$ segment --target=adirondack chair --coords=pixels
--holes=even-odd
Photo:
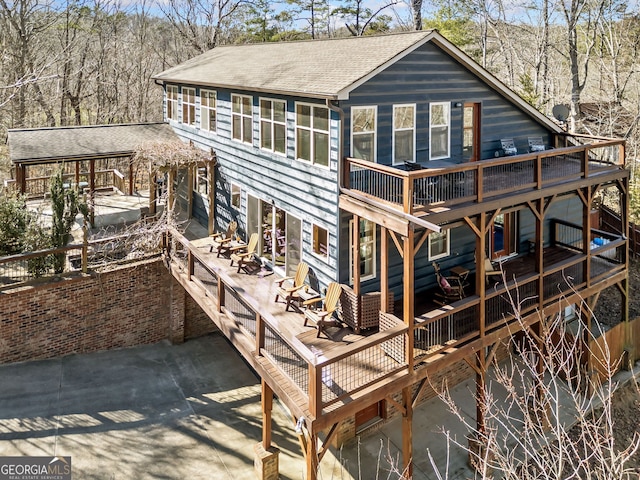
[[[225,232],[220,232],[212,234],[210,237],[212,241],[209,252],[213,252],[213,249],[216,248],[218,253],[218,258],[221,252],[220,250],[221,246],[228,244],[232,241],[235,236],[237,228],[237,221],[231,221],[228,226]]]
[[[322,307],[316,310],[309,308],[304,311],[305,319],[304,324],[306,327],[309,321],[313,323],[317,329],[317,337],[327,328],[333,326],[338,326],[342,323],[333,316],[339,305],[338,304],[342,290],[342,286],[336,282],[330,282],[324,297],[309,300],[304,303],[310,306],[315,303],[322,302]]]
[[[231,267],[235,261],[238,267],[237,272],[239,273],[243,268],[246,269],[252,264],[256,264],[255,255],[259,237],[257,233],[253,233],[250,238],[248,243],[245,245],[241,245],[230,248]]]
[[[277,302],[279,297],[282,297],[286,302],[285,310],[288,311],[292,302],[301,298],[299,294],[301,289],[307,289],[308,287],[305,282],[309,269],[309,265],[304,262],[300,262],[297,267],[295,276],[284,277],[276,280],[276,291],[275,302]]]

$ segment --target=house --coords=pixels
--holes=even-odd
[[[340,424],[371,410],[377,415],[390,406],[403,415],[403,465],[411,472],[411,419],[414,402],[424,387],[426,377],[464,361],[473,366],[480,389],[487,367],[505,341],[524,328],[537,328],[541,315],[583,316],[591,326],[591,314],[580,306],[582,297],[592,306],[604,289],[618,287],[622,304],[627,305],[627,242],[624,231],[600,231],[591,212],[601,197],[614,198],[625,227],[627,223],[628,172],[624,169],[624,141],[569,135],[434,30],[379,36],[219,47],[154,76],[165,92],[165,117],[179,137],[216,154],[217,165],[178,174],[178,190],[193,192],[179,197],[195,217],[212,230],[224,230],[230,221],[237,221],[241,235],[259,234],[258,252],[264,264],[282,275],[292,275],[301,260],[310,265],[321,287],[335,281],[350,286],[357,299],[356,315],[361,315],[366,295],[379,291],[378,334],[346,347],[334,362],[311,360],[295,346],[289,346],[307,368],[300,377],[278,373],[283,366],[266,354],[258,371],[263,378],[264,409],[275,391],[308,429],[304,437],[308,478],[315,478],[315,467],[322,456],[317,437],[324,430],[330,439]],[[396,363],[350,384],[345,378],[356,377],[355,357],[365,351]],[[522,299],[519,322],[505,296],[518,291]],[[263,336],[256,332],[256,354],[261,357]],[[286,394],[286,383],[301,395]],[[264,448],[269,448],[268,434],[263,435]],[[484,425],[479,408],[477,422]]]

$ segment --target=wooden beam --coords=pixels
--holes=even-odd
[[[413,412],[411,398],[411,387],[404,387],[402,393],[403,403],[405,407],[405,411],[402,417],[402,472],[403,478],[410,479],[413,477],[413,464],[412,460],[413,456],[413,447],[412,424]]]
[[[262,445],[265,450],[267,450],[271,447],[272,437],[272,415],[273,395],[273,391],[269,386],[264,379],[261,379],[262,419]]]
[[[212,159],[207,162],[207,173],[209,177],[208,202],[209,211],[208,220],[208,232],[211,236],[215,231],[216,205],[216,165],[215,156],[212,150]]]
[[[414,258],[417,253],[428,238],[430,233],[432,233],[433,232],[429,230],[425,230],[418,241],[418,242],[414,248]]]
[[[340,423],[336,423],[331,426],[330,430],[327,434],[322,446],[319,450],[318,455],[318,461],[321,462],[323,458],[327,451],[329,451],[330,444],[333,438],[337,432],[337,428]]]
[[[318,467],[319,463],[318,454],[318,435],[310,431],[306,437],[307,449],[307,454],[305,458],[306,462],[306,480],[316,480],[318,477]]]
[[[361,303],[359,299],[361,287],[360,282],[360,217],[353,213],[352,219],[353,223],[353,227],[351,243],[352,253],[352,265],[353,291],[358,300],[356,301],[359,308]],[[360,318],[360,313],[358,310],[357,314],[357,318]]]
[[[380,245],[381,250],[380,255],[381,262],[380,269],[381,307],[381,312],[388,312],[389,296],[389,263],[388,240],[388,230],[384,227],[380,226],[380,233],[381,234]]]
[[[396,401],[393,397],[389,396],[385,398],[388,402],[392,404],[392,406],[396,408],[401,415],[405,415],[406,411],[405,407],[400,403]]]
[[[414,244],[414,232],[410,230],[407,237],[404,238],[403,247],[403,316],[404,322],[407,327],[405,360],[407,364],[407,369],[412,370],[414,361],[414,340],[415,318],[414,308],[415,296],[415,281],[414,277],[415,265],[413,252]]]
[[[415,407],[419,397],[422,393],[424,388],[427,384],[427,376],[420,381],[420,382],[413,396],[411,404],[412,404],[412,408],[416,408]]]
[[[392,240],[397,249],[397,250],[400,255],[402,259],[404,254],[403,248],[401,244],[399,238],[398,240],[396,233],[390,229],[389,233]]]

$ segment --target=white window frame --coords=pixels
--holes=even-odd
[[[450,102],[435,102],[429,104],[429,159],[434,160],[448,158],[450,157],[451,147],[451,106]],[[446,154],[444,155],[434,156],[432,147],[433,143],[433,130],[436,128],[442,128],[446,128],[447,138],[446,143],[447,141]],[[446,113],[445,123],[441,124],[437,124],[433,123],[434,117],[434,107],[441,107],[445,109]]]
[[[179,90],[177,85],[166,85],[166,110],[167,120],[179,121],[179,112],[178,108],[179,104]]]
[[[354,137],[369,135],[373,134],[372,151],[372,158],[367,160],[374,162],[377,162],[377,135],[378,113],[377,105],[372,106],[355,106],[351,108],[351,137],[350,141],[351,149],[351,156],[355,158],[354,147]],[[355,133],[354,129],[354,122],[356,115],[353,113],[362,110],[370,110],[373,109],[374,116],[373,127],[371,130],[364,131]]]
[[[393,105],[392,130],[392,165],[398,165],[402,164],[406,161],[415,162],[416,160],[416,103],[411,104],[403,104]],[[396,159],[396,132],[404,132],[407,131],[412,131],[412,150],[413,154],[411,159],[398,161]],[[398,128],[396,125],[396,110],[400,108],[407,108],[409,107],[413,109],[413,120],[411,128]]]
[[[311,234],[311,246],[312,254],[316,256],[325,260],[328,260],[329,256],[330,244],[330,236],[329,229],[321,226],[315,223],[312,223]],[[321,253],[322,252],[316,250],[316,244],[319,244],[319,241],[316,237],[316,233],[318,230],[322,230],[326,231],[326,248],[327,250],[325,254]]]
[[[231,97],[231,118],[232,116],[231,135],[232,139],[247,144],[253,144],[253,97],[248,95],[232,94]],[[250,118],[250,137],[249,141],[245,141],[245,120]],[[240,123],[240,138],[236,138],[235,133],[235,124],[234,119],[239,117]],[[241,104],[241,112],[234,112],[235,98],[241,99],[240,106]],[[244,111],[244,100],[249,98],[250,112],[248,113]]]
[[[377,257],[377,230],[376,225],[374,222],[361,218],[360,220],[371,224],[372,228],[372,239],[364,241],[360,240],[359,251],[361,251],[363,247],[371,246],[371,252],[369,256],[371,259],[372,273],[368,275],[361,275],[360,280],[362,281],[376,278],[377,272],[377,265],[376,261]],[[352,218],[349,222],[349,233],[350,237],[349,246],[349,265],[351,266],[350,277],[353,282],[353,234],[354,222]]]
[[[210,191],[209,178],[209,169],[208,165],[204,164],[205,165],[195,165],[195,174],[193,177],[193,190],[198,193],[202,195],[208,195]],[[203,187],[202,189],[206,191],[201,191],[201,187]]]
[[[239,184],[231,183],[230,188],[230,201],[231,207],[236,209],[237,211],[241,211],[242,197],[242,189]]]
[[[202,130],[216,133],[217,129],[217,90],[201,89],[200,94],[200,125]],[[214,115],[214,125],[212,129],[211,127],[210,115],[212,111]],[[209,103],[213,100],[213,106]]]
[[[295,119],[295,143],[296,159],[323,168],[330,168],[331,148],[331,138],[330,134],[331,120],[331,113],[327,106],[310,103],[296,102],[294,111]],[[327,138],[327,164],[325,165],[315,162],[315,137],[314,133],[326,134]],[[304,159],[299,157],[298,130],[309,131],[310,133],[310,143],[309,147],[310,155],[310,159]],[[316,128],[314,124],[314,109],[321,108],[327,111],[327,130]],[[298,123],[298,106],[307,106],[311,108],[310,117],[311,126],[303,126]]]
[[[192,87],[182,87],[182,123],[186,125],[192,126],[196,126],[196,89]],[[187,101],[190,97],[191,101]]]
[[[439,233],[435,232],[429,233],[428,246],[428,257],[429,261],[434,261],[446,257],[450,255],[450,229],[444,229]],[[432,241],[441,236],[445,236],[446,247],[444,252],[435,255],[432,251]]]
[[[259,100],[259,114],[260,122],[259,126],[260,144],[260,148],[267,151],[273,152],[277,154],[286,156],[287,148],[287,102],[284,100],[260,97]],[[282,151],[276,150],[276,125],[282,126],[284,129],[284,150]],[[275,120],[274,109],[274,104],[284,104],[284,121],[279,121]],[[268,125],[269,133],[271,144],[271,148],[264,147],[263,144],[264,137],[263,124]],[[270,107],[269,109],[270,117],[263,117],[262,102],[270,102]]]

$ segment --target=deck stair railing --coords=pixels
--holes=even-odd
[[[571,179],[586,178],[608,171],[618,170],[624,166],[624,140],[591,139],[591,143],[581,143],[577,140],[565,142],[568,146],[530,153],[442,167],[407,170],[354,158],[345,158],[342,179],[343,192],[354,196],[383,202],[405,213],[414,214],[422,209],[445,205],[450,206],[470,202],[481,202],[512,193],[543,188],[550,185]]]
[[[406,361],[399,362],[385,354],[382,344],[404,336],[407,328],[400,322],[391,328],[369,336],[357,342],[332,349],[329,354],[318,354],[295,337],[291,337],[281,332],[276,319],[263,307],[221,270],[209,264],[203,254],[178,232],[170,230],[164,242],[165,255],[174,274],[184,275],[193,293],[207,298],[206,305],[202,306],[211,318],[216,318],[225,325],[221,330],[229,335],[233,332],[231,340],[245,355],[256,355],[269,364],[287,378],[307,401],[309,411],[315,416],[319,416],[323,409],[337,403],[346,401],[356,393],[406,368]],[[357,369],[360,373],[355,375]]]

